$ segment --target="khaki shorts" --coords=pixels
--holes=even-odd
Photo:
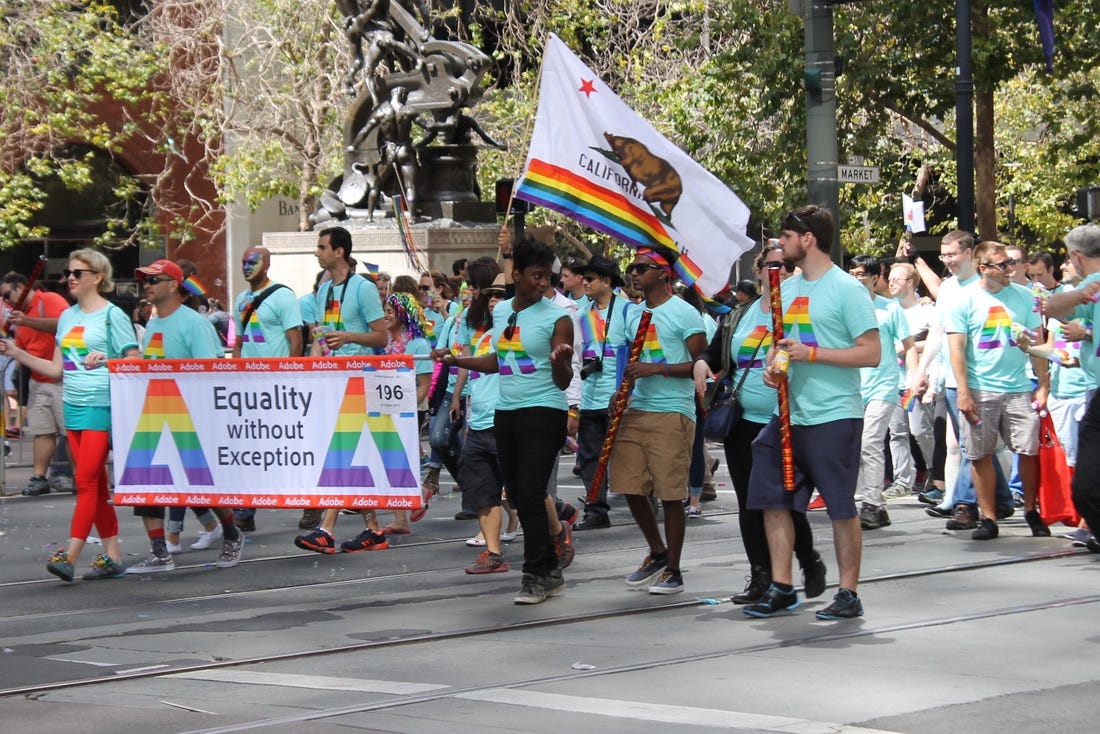
[[[30,432],[33,436],[54,434],[61,435],[65,434],[61,382],[48,383],[31,380],[29,390],[27,414],[27,425]]]
[[[971,393],[981,420],[981,424],[974,426],[964,419],[960,420],[966,457],[972,461],[994,454],[998,436],[1002,438],[1009,450],[1015,454],[1031,456],[1038,454],[1039,442],[1039,416],[1032,406],[1032,392],[1025,392],[1004,394],[972,389]]]
[[[652,494],[662,501],[684,500],[688,497],[688,474],[691,461],[695,426],[694,421],[681,413],[654,413],[628,409],[623,416],[610,460],[611,485],[615,493],[648,496]]]

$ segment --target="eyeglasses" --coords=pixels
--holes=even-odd
[[[423,292],[427,292],[431,290],[431,286],[425,285],[419,285],[419,290]]]
[[[634,274],[641,274],[648,270],[657,270],[661,269],[660,266],[654,264],[638,263],[629,265],[626,269],[627,275]]]
[[[172,280],[171,278],[167,278],[157,277],[148,277],[144,279],[144,283],[148,285],[156,285],[163,282],[168,282]]]
[[[792,273],[794,270],[795,264],[784,261],[770,261],[764,263],[761,269],[771,270],[772,269],[779,269],[781,268],[788,273]]]
[[[938,259],[942,262],[946,262],[950,260],[955,260],[961,256],[961,252],[954,253],[945,253],[940,255]]]
[[[506,340],[511,340],[515,332],[518,313],[514,310],[513,310],[507,321],[506,326],[503,332],[503,335]]]
[[[855,278],[863,278],[869,276],[865,271],[857,270],[853,270],[848,273]]]
[[[11,300],[15,289],[10,289],[1,293],[0,294],[0,299],[7,301]]]
[[[983,263],[983,265],[987,267],[998,268],[1003,272],[1015,266],[1018,262],[1014,259],[1010,258],[1000,262],[991,262]]]
[[[89,269],[66,269],[62,271],[63,276],[67,279],[74,276],[78,281],[86,274],[93,274],[97,272]]]

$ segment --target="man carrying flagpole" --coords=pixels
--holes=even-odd
[[[795,491],[785,491],[781,461],[779,418],[775,415],[754,441],[748,508],[763,511],[771,562],[772,585],[759,602],[743,608],[750,617],[769,617],[796,609],[800,604],[792,583],[793,526],[790,511],[805,512],[811,491],[816,488],[824,500],[832,525],[841,586],[832,604],[817,612],[817,618],[827,620],[857,617],[864,613],[856,591],[860,568],[862,535],[855,500],[863,418],[859,368],[878,365],[881,353],[876,316],[865,289],[830,260],[834,218],[827,209],[808,205],[788,213],[782,222],[780,239],[784,260],[801,268],[801,272],[782,283],[784,337],[774,346],[789,354],[789,385],[795,476]],[[765,383],[776,386],[775,378],[765,373]],[[774,350],[767,357],[771,370]]]

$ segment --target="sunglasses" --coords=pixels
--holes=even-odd
[[[63,276],[67,279],[74,276],[78,281],[86,274],[93,274],[97,272],[89,269],[66,269],[62,271]]]
[[[10,301],[14,293],[14,289],[10,289],[1,293],[0,294],[0,298],[6,301]]]
[[[512,340],[516,327],[518,312],[513,310],[507,321],[506,326],[503,332],[503,335],[506,340]]]
[[[594,275],[584,275],[582,277],[584,282],[589,283],[593,282],[599,279],[599,277]]]
[[[991,267],[1000,269],[1003,272],[1016,265],[1017,261],[1014,259],[1010,258],[1000,263],[991,262],[983,263],[987,267]]]
[[[762,269],[770,270],[783,268],[788,273],[792,273],[794,270],[795,264],[784,261],[772,261],[763,263]]]
[[[431,290],[431,286],[423,285],[419,285],[419,290],[423,292],[426,292]]]
[[[660,266],[654,264],[638,263],[629,265],[626,269],[627,275],[634,274],[641,274],[649,270],[661,270]]]
[[[144,283],[150,285],[156,285],[163,282],[168,282],[172,280],[171,278],[165,278],[159,277],[153,276],[155,277],[148,277],[144,279]]]

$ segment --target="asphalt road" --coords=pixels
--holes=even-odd
[[[1100,559],[1057,538],[1031,539],[1020,516],[1003,522],[1001,538],[984,544],[945,530],[912,499],[891,503],[892,526],[866,534],[861,589],[866,615],[857,621],[819,622],[812,616],[836,591],[829,524],[823,512],[810,513],[817,541],[829,567],[830,590],[787,617],[752,621],[727,600],[747,575],[732,491],[725,483],[700,520],[690,520],[684,558],[686,593],[662,597],[626,588],[622,581],[646,553],[622,502],[613,503],[613,528],[576,534],[577,560],[566,572],[567,592],[535,607],[511,604],[520,579],[518,542],[510,573],[476,577],[461,572],[478,552],[463,545],[477,524],[452,520],[460,495],[444,493],[425,518],[390,550],[324,557],[294,548],[297,512],[261,510],[238,568],[214,569],[215,549],[179,554],[175,572],[69,585],[45,574],[45,558],[67,537],[72,495],[0,499],[0,719],[4,732],[435,732],[661,732],[878,732],[994,734],[1009,731],[1077,732],[1091,729],[1100,667],[1096,662]],[[148,552],[139,521],[122,509],[123,554],[134,562]],[[561,496],[574,498],[581,490],[562,462]],[[337,534],[346,538],[359,530],[359,518],[342,516]],[[28,472],[9,471],[9,487],[17,490]]]

